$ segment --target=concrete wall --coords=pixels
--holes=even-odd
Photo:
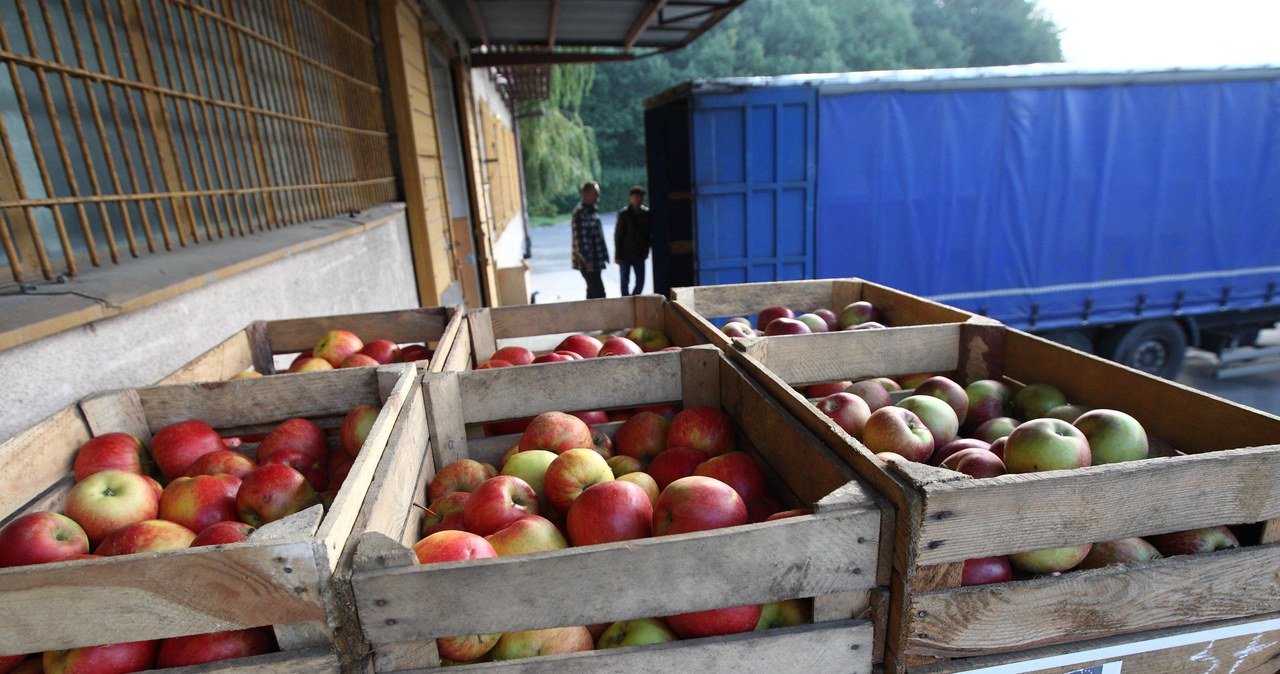
[[[254,321],[390,310],[419,306],[406,224],[402,209],[384,224],[325,245],[240,273],[160,304],[72,329],[0,352],[0,411],[0,442],[86,395],[104,390],[150,385]]]

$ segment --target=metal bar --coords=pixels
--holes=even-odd
[[[321,183],[312,183],[204,190],[184,190],[172,192],[133,194],[93,195],[29,199],[23,199],[5,202],[3,208],[25,208],[48,207],[62,205],[72,205],[79,202],[88,204],[137,201],[151,199],[213,197],[296,191],[307,191],[333,186],[349,187],[374,185],[394,181],[394,176]]]
[[[265,45],[262,49],[266,52],[272,68],[271,80],[275,94],[282,106],[290,110],[291,114],[303,116],[295,85],[291,93],[287,85],[290,81],[289,73],[290,69],[285,50],[270,50]],[[286,129],[289,178],[292,183],[301,182],[303,173],[306,169],[305,140],[298,125],[288,125]],[[304,221],[319,218],[319,210],[316,200],[307,198],[306,193],[295,193]],[[273,14],[269,23],[278,31],[282,29],[283,20],[279,14],[284,3],[270,3],[263,8],[272,8]]]
[[[652,54],[581,52],[499,52],[477,53],[473,52],[470,56],[471,68],[586,63],[632,61]]]
[[[252,114],[247,106],[241,106],[244,113],[244,124],[248,128],[254,157],[255,178],[260,185],[268,184],[271,180],[267,165],[267,161],[263,144],[264,128],[263,120]],[[245,101],[253,100],[252,96],[253,90],[245,64],[243,47],[227,27],[223,26],[220,36],[230,55],[236,71],[240,100]],[[266,199],[266,228],[270,229],[284,222],[280,212],[285,205],[272,195]],[[233,0],[223,0],[223,5],[227,14],[235,20]]]
[[[561,5],[560,0],[552,0],[549,12],[549,16],[547,30],[548,35],[547,44],[547,48],[554,49],[556,41],[556,34],[558,27],[559,16]]]
[[[327,19],[329,23],[348,33],[349,36],[356,39],[367,46],[373,46],[374,42],[371,38],[349,25],[344,21],[329,12],[313,0],[300,0],[305,4],[312,9],[316,16]]]
[[[623,48],[627,50],[632,49],[639,38],[644,32],[649,23],[653,18],[667,4],[667,0],[652,0],[644,9],[633,24],[624,38],[623,44]]]
[[[4,213],[4,209],[0,209],[0,244],[2,244],[5,251],[14,280],[19,283],[25,282],[25,280],[20,261],[10,230],[8,218]]]

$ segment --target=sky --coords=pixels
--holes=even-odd
[[[1064,29],[1060,36],[1066,62],[1089,66],[1128,67],[1280,63],[1280,0],[1039,0],[1039,5]]]

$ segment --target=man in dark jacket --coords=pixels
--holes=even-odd
[[[580,271],[587,285],[587,299],[605,298],[606,295],[601,275],[608,262],[609,256],[597,205],[600,195],[598,183],[588,182],[582,186],[582,200],[575,208],[572,215],[572,262],[573,268]]]
[[[641,294],[645,281],[645,263],[651,247],[650,211],[643,203],[645,191],[642,187],[636,186],[630,189],[630,205],[618,212],[615,230],[615,262],[620,266],[621,296]],[[635,285],[632,291],[628,292],[630,272],[633,268],[635,272]]]

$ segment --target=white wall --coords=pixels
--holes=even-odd
[[[69,330],[0,352],[0,411],[0,442],[86,395],[105,390],[151,385],[254,321],[390,310],[418,307],[418,302],[406,222],[401,210],[383,225],[227,278],[160,304]]]

